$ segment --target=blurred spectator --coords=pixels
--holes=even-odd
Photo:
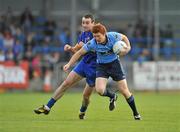
[[[42,60],[41,54],[37,54],[33,59],[32,62],[33,76],[33,77],[37,78],[35,77],[40,77],[41,75],[41,58]]]
[[[12,49],[14,44],[14,39],[10,31],[8,30],[6,30],[4,34],[3,45],[5,49],[5,50],[10,49]]]
[[[13,17],[13,11],[11,7],[9,5],[5,14],[6,20],[6,24],[9,25],[12,23],[14,18],[13,19],[14,15]]]
[[[58,38],[60,44],[60,48],[63,49],[64,49],[65,44],[67,44],[72,45],[70,37],[70,32],[69,28],[65,27],[66,28],[62,28],[64,29],[60,31]],[[70,57],[70,53],[68,52],[64,52],[63,56],[62,59],[63,57],[62,61],[68,61],[66,60]]]
[[[167,23],[165,30],[164,31],[164,35],[163,36],[165,39],[164,45],[167,46],[172,46],[173,42],[172,38],[173,40],[173,34],[172,25],[168,24]]]
[[[50,53],[52,54],[48,56],[47,59],[50,65],[50,68],[53,70],[54,65],[58,63],[60,60],[60,53],[56,52],[54,53]]]
[[[5,17],[3,14],[1,17],[0,15],[0,32],[3,33],[4,32],[6,28]]]
[[[171,58],[173,54],[173,48],[172,50],[173,46],[173,34],[172,25],[168,24],[167,24],[163,33],[163,39],[160,40],[162,40],[162,44],[161,48],[162,48],[163,55],[165,58],[166,59],[171,59]]]
[[[14,49],[7,49],[6,54],[5,53],[6,60],[10,61],[8,60],[13,61],[14,61],[15,55],[14,57],[13,50]]]
[[[9,26],[9,28],[8,28],[13,36],[16,36],[16,31],[17,33],[16,28],[16,27],[14,23],[12,22]]]
[[[18,28],[20,27],[16,28],[16,32],[15,37],[17,39],[23,44],[25,43],[25,36],[20,28]]]
[[[171,24],[167,24],[164,32],[164,38],[168,38],[172,39],[174,35],[173,36],[173,32],[172,25]]]
[[[42,52],[45,56],[46,55],[50,53],[50,47],[52,46],[51,42],[50,37],[45,37],[44,40],[42,48]]]
[[[126,34],[128,38],[132,38],[133,36],[134,28],[132,24],[129,24],[127,25]]]
[[[34,20],[34,18],[29,8],[28,7],[24,9],[26,10],[21,14],[20,20],[20,23],[23,28],[26,34],[29,30],[30,31],[31,28],[33,24]]]
[[[31,62],[33,58],[32,47],[29,45],[28,45],[25,53],[24,54],[24,59],[30,62]]]
[[[44,32],[46,36],[48,36],[53,37],[54,35],[54,33],[56,29],[56,25],[55,21],[50,18],[45,22],[45,28]]]
[[[17,62],[17,60],[21,60],[23,57],[23,53],[24,49],[23,44],[19,41],[21,40],[16,40],[15,45],[14,43],[13,49],[14,57],[16,58],[14,58]]]
[[[25,44],[24,45],[25,51],[27,51],[28,47],[31,47],[31,49],[34,48],[35,44],[35,40],[34,39],[35,33],[31,32],[29,32],[26,36]]]
[[[0,49],[0,62],[4,62],[5,60],[5,56],[4,51]]]
[[[24,60],[28,61],[29,63],[29,76],[31,80],[33,77],[33,71],[32,62],[33,58],[32,47],[29,45],[28,44],[26,51],[25,53],[24,51]]]
[[[4,48],[3,40],[4,41],[3,35],[0,31],[0,49],[3,50]]]
[[[56,64],[60,61],[60,57],[61,57],[59,52],[54,52],[56,53],[52,53],[52,58],[49,59],[52,64]]]
[[[147,43],[146,39],[147,35],[147,26],[142,19],[138,19],[137,23],[135,25],[134,33],[134,37],[137,39],[138,43],[138,47],[145,48],[147,48]]]
[[[141,53],[137,59],[137,60],[139,63],[140,64],[144,63],[142,62],[150,61],[151,59],[150,55],[151,57],[149,50],[147,49],[143,49]]]
[[[64,29],[60,31],[59,37],[59,41],[62,47],[64,47],[65,44],[71,44],[70,35],[70,30],[66,27],[64,28],[62,28]]]

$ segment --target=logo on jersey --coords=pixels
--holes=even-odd
[[[115,38],[117,41],[118,39],[118,35],[116,33]]]
[[[112,48],[111,50],[104,52],[98,52],[102,55],[109,55],[113,53],[113,52]]]
[[[90,45],[90,41],[89,41],[85,44]]]
[[[90,37],[88,37],[86,38],[85,39],[86,44],[90,39]]]

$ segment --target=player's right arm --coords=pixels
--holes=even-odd
[[[95,43],[92,43],[95,41],[92,40],[87,43],[78,51],[72,56],[70,60],[63,68],[64,71],[67,72],[69,68],[77,62],[79,58],[85,54],[90,51],[93,51],[95,48]]]
[[[74,53],[75,53],[83,47],[84,44],[83,41],[82,37],[83,39],[83,34],[81,33],[78,38],[78,40],[77,44],[74,45],[76,46],[72,46],[68,44],[67,43],[64,47],[64,51],[68,51]]]
[[[87,52],[83,47],[73,55],[70,60],[63,68],[64,71],[67,72],[69,68],[77,62],[80,57],[87,53]]]
[[[67,43],[64,47],[64,51],[68,51],[74,53],[81,49],[84,43],[82,42],[77,43],[75,46],[72,46],[68,44]]]

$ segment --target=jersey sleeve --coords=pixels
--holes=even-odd
[[[84,43],[83,49],[87,51],[87,52],[92,51],[96,50],[95,49],[95,45],[92,40],[90,41],[85,44]]]
[[[82,32],[78,37],[78,42],[79,44],[82,40]]]
[[[117,32],[112,32],[112,34],[115,38],[116,41],[121,41],[122,39],[122,34]]]

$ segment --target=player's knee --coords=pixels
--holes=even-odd
[[[64,84],[65,87],[67,87],[71,85],[73,83],[71,81],[67,80],[65,80],[63,84]]]
[[[96,92],[100,95],[102,96],[104,94],[104,90],[102,89],[100,89],[96,88]]]

